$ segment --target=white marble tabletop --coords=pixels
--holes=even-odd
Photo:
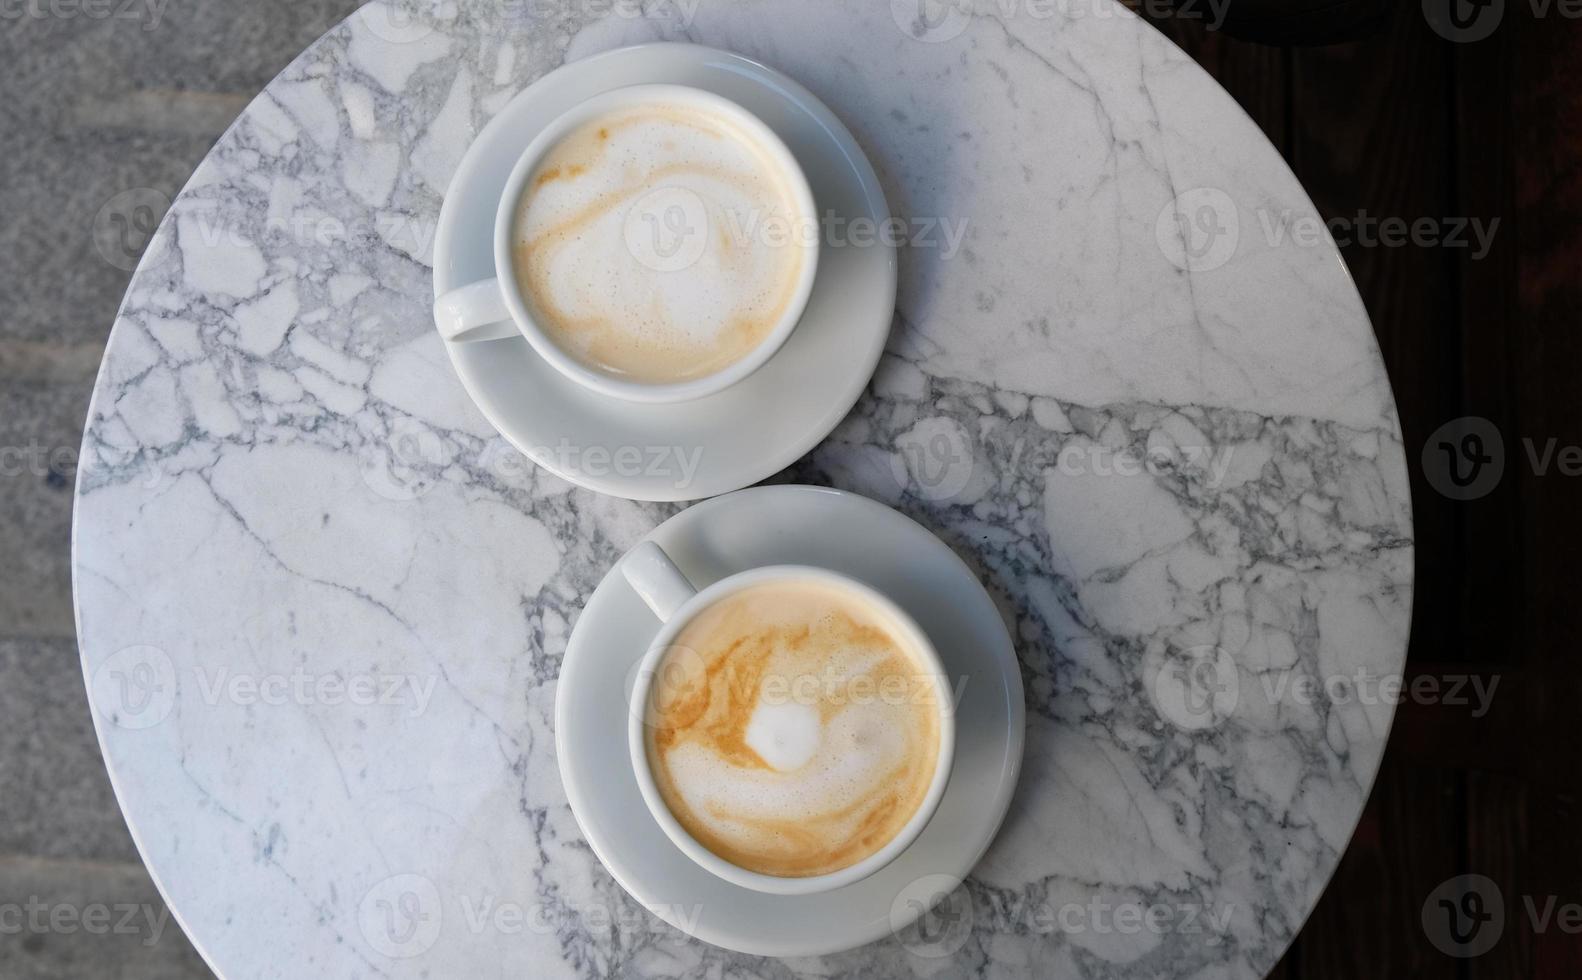
[[[1317,900],[1359,816],[1383,752],[1408,631],[1413,540],[1404,459],[1391,392],[1365,312],[1334,248],[1292,231],[1315,211],[1259,130],[1194,63],[1112,0],[986,0],[972,15],[912,0],[540,0],[364,10],[310,48],[260,95],[202,164],[151,243],[117,321],[94,396],[77,492],[74,552],[79,635],[106,761],[140,850],[190,937],[223,977],[791,976],[1259,977],[1275,963]],[[917,242],[904,250],[898,317],[879,375],[846,422],[782,479],[831,484],[887,501],[939,533],[980,573],[1010,624],[1024,668],[1029,718],[1023,781],[1001,834],[972,876],[922,929],[822,960],[762,961],[691,941],[629,901],[580,837],[557,773],[552,724],[559,661],[582,602],[621,552],[676,508],[603,497],[567,485],[517,456],[467,401],[429,321],[432,230],[447,181],[475,132],[528,82],[565,61],[650,38],[693,40],[751,55],[796,77],[830,105],[863,143]]]

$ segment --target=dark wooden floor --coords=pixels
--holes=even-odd
[[[1321,903],[1274,975],[1283,978],[1582,978],[1582,935],[1551,917],[1541,929],[1528,910],[1582,903],[1582,761],[1582,574],[1582,476],[1564,476],[1553,457],[1542,475],[1528,452],[1582,444],[1582,89],[1582,23],[1511,0],[1497,29],[1483,41],[1452,44],[1431,29],[1414,0],[1399,4],[1390,22],[1363,40],[1325,47],[1279,48],[1238,41],[1179,19],[1154,20],[1232,93],[1278,146],[1324,216],[1500,219],[1490,250],[1478,260],[1468,248],[1347,246],[1342,250],[1372,318],[1394,385],[1409,459],[1417,541],[1417,583],[1407,676],[1500,678],[1488,712],[1475,718],[1473,706],[1405,703],[1399,710],[1381,773],[1354,839]],[[1481,499],[1456,502],[1426,481],[1421,451],[1433,430],[1463,415],[1487,418],[1504,439],[1503,476]],[[1460,874],[1485,874],[1503,894],[1504,931],[1492,950],[1472,958],[1452,958],[1434,946],[1423,927],[1424,902],[1444,880]]]

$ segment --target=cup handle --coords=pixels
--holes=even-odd
[[[437,328],[445,340],[455,342],[468,342],[501,339],[520,335],[506,305],[498,277],[485,280],[454,289],[438,297],[433,306],[433,314]]]
[[[662,549],[652,541],[644,541],[634,548],[620,564],[627,581],[662,622],[669,620],[679,608],[696,595],[698,591]]]

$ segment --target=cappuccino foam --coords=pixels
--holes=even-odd
[[[693,107],[660,102],[615,109],[576,128],[552,147],[531,177],[517,210],[513,270],[535,320],[557,345],[588,366],[617,377],[647,383],[679,382],[706,376],[737,362],[763,343],[794,301],[806,256],[790,235],[799,216],[790,182],[763,146],[726,115]]]
[[[645,709],[648,764],[666,806],[692,837],[715,854],[746,870],[783,877],[824,875],[858,863],[894,839],[920,807],[934,778],[941,743],[941,682],[876,609],[849,591],[820,583],[785,582],[748,587],[705,608],[684,626],[658,665]]]

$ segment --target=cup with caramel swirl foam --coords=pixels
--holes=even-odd
[[[531,141],[508,179],[495,220],[495,277],[442,294],[435,303],[435,321],[446,340],[459,343],[521,335],[561,374],[596,392],[638,402],[675,402],[703,397],[737,383],[761,366],[786,342],[807,304],[817,269],[821,232],[811,188],[793,153],[770,127],[741,106],[713,92],[677,85],[636,85],[611,90],[578,105],[553,121]]]
[[[775,894],[807,894],[842,887],[874,873],[906,849],[928,823],[948,783],[954,748],[954,698],[936,651],[921,627],[888,597],[847,576],[811,566],[776,565],[734,574],[698,592],[656,544],[645,541],[622,561],[623,574],[664,624],[636,670],[628,739],[638,787],[660,827],[689,858],[726,881]]]

